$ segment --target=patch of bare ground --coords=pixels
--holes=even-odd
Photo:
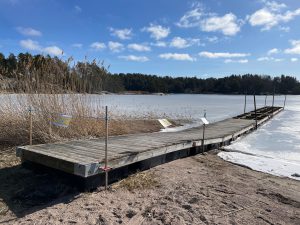
[[[115,184],[107,191],[99,190],[89,193],[80,193],[73,189],[71,185],[66,183],[64,178],[54,173],[33,171],[17,166],[13,171],[14,165],[0,168],[0,224],[129,224],[133,225],[146,224],[300,224],[300,182],[286,178],[282,178],[250,170],[224,161],[212,152],[205,155],[200,155],[178,160],[162,165],[132,176]],[[9,170],[10,174],[5,173]]]

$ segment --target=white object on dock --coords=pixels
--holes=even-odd
[[[201,117],[201,120],[203,124],[208,125],[209,123],[207,119],[203,117],[202,119]]]
[[[63,114],[59,114],[54,120],[52,123],[52,124],[56,126],[61,127],[67,128],[69,125],[72,119],[72,116],[67,115]]]
[[[158,119],[158,120],[164,128],[166,128],[172,125],[173,124],[166,119]]]

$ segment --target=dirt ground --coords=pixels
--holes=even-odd
[[[0,224],[129,224],[133,225],[146,224],[300,224],[300,182],[286,178],[282,178],[258,172],[226,162],[219,158],[215,150],[205,155],[199,155],[174,161],[170,163],[164,164],[130,177],[118,183],[113,184],[108,192],[101,189],[88,193],[80,193],[65,176],[53,172],[32,170],[21,167],[18,160],[14,156],[12,150],[8,149],[0,154]]]

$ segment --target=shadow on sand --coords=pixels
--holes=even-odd
[[[19,218],[52,205],[60,203],[67,203],[75,199],[78,194],[80,193],[76,187],[73,179],[65,174],[39,166],[33,166],[29,164],[24,164],[15,166],[3,168],[0,169],[0,198],[9,210]],[[5,221],[0,221],[0,223],[5,223]]]

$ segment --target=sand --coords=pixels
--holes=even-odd
[[[283,178],[254,171],[222,160],[216,155],[217,151],[213,151],[208,154],[195,156],[177,160],[170,163],[161,165],[139,174],[141,180],[146,179],[146,186],[143,182],[127,186],[138,178],[133,176],[126,180],[116,184],[106,191],[101,188],[89,193],[80,193],[62,177],[54,173],[39,171],[39,172],[23,168],[16,162],[13,166],[4,165],[0,170],[0,224],[129,224],[133,225],[146,224],[300,224],[300,182],[287,178]]]

